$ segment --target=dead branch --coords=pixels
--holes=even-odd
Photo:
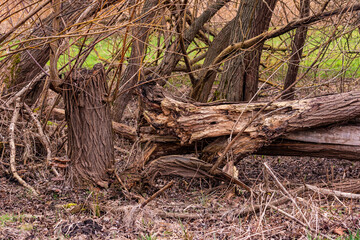
[[[47,152],[46,163],[47,167],[48,166],[52,157],[52,153],[50,145],[49,140],[45,134],[44,133],[41,124],[37,118],[36,118],[31,109],[28,105],[24,103],[25,108],[26,110],[33,120],[36,126],[37,127],[41,142],[45,147]],[[60,175],[53,165],[51,168],[55,175],[58,176]]]
[[[334,196],[344,198],[356,199],[360,199],[360,194],[356,194],[344,192],[322,188],[317,187],[312,185],[306,184],[305,183],[306,188],[307,188],[317,193],[320,193],[326,195]]]
[[[153,182],[153,180],[157,175],[166,176],[168,175],[179,176],[186,178],[213,178],[213,175],[208,173],[212,165],[196,158],[187,156],[175,155],[171,155],[169,156],[164,156],[152,161],[147,167],[142,174],[145,178],[146,177],[150,178],[150,182]],[[217,169],[214,174],[215,178],[221,179],[239,186],[247,191],[252,192],[251,188],[239,180],[233,177],[221,170]]]
[[[267,40],[281,35],[299,27],[312,24],[321,20],[325,18],[340,14],[341,13],[360,11],[360,4],[355,4],[353,5],[333,10],[312,15],[311,16],[292,21],[283,27],[266,32],[255,37],[242,42],[232,44],[221,52],[214,60],[212,66],[215,66],[221,62],[227,57],[231,54],[238,50],[243,49],[247,49],[259,43]],[[215,70],[210,70],[207,72],[214,71]]]
[[[11,121],[9,128],[9,132],[10,138],[9,143],[11,152],[10,153],[10,168],[13,175],[15,179],[17,179],[19,183],[32,192],[35,196],[39,195],[37,191],[31,186],[22,179],[17,172],[16,167],[16,160],[15,162],[16,154],[16,150],[14,138],[15,125],[17,121],[19,115],[20,107],[19,99],[18,98],[15,102],[15,108]]]
[[[307,224],[306,226],[310,227],[310,225],[308,221],[295,200],[281,183],[272,170],[269,165],[265,161],[264,165],[269,174],[274,178],[275,182],[281,190],[285,196],[287,196],[293,203],[296,207],[300,213],[302,217],[306,223]]]
[[[34,84],[40,80],[40,79],[46,75],[46,72],[41,72],[32,80],[24,87],[19,91],[12,97],[8,99],[5,103],[6,106],[10,106],[14,101],[20,97],[27,91],[32,88]]]
[[[146,205],[151,201],[157,197],[167,189],[171,187],[174,184],[174,180],[171,181],[158,191],[155,193],[149,198],[144,202],[141,205],[142,208]]]
[[[147,123],[140,127],[141,139],[160,143],[158,150],[161,151],[166,143],[168,149],[180,150],[170,154],[179,154],[181,149],[190,148],[197,142],[206,141],[200,150],[203,154],[202,158],[212,161],[221,155],[228,144],[228,136],[233,133],[240,136],[233,139],[232,153],[238,159],[259,150],[263,147],[268,145],[278,138],[287,134],[305,130],[301,135],[305,135],[317,128],[324,127],[337,123],[343,123],[352,120],[360,116],[360,92],[351,92],[294,101],[282,101],[269,103],[261,102],[246,104],[217,103],[203,104],[185,102],[171,98],[158,86],[149,86],[141,85],[139,93],[144,104],[144,111],[143,116]],[[342,127],[336,135],[351,136],[343,132],[346,128]],[[343,140],[339,146],[349,147],[348,142],[353,140]],[[360,151],[355,145],[353,151]],[[182,153],[194,153],[189,150]],[[356,157],[356,155],[350,153],[351,157]],[[317,140],[324,139],[325,135]],[[146,124],[150,125],[150,132],[148,127]],[[262,108],[263,112],[259,113]]]

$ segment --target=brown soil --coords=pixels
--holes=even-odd
[[[308,191],[297,196],[298,209],[290,201],[278,207],[304,223],[300,213],[301,211],[315,232],[311,232],[297,222],[266,206],[269,201],[284,197],[270,176],[269,189],[266,193],[262,162],[267,161],[288,191],[299,187],[304,182],[332,189],[338,188],[360,177],[360,162],[351,162],[342,160],[289,157],[272,157],[252,156],[243,160],[239,165],[239,178],[261,194],[256,197],[226,184],[214,181],[175,178],[175,185],[143,208],[134,200],[126,199],[118,183],[115,180],[110,189],[98,191],[70,188],[62,181],[45,174],[45,170],[38,171],[36,175],[28,174],[29,169],[22,169],[24,179],[34,186],[42,195],[37,199],[2,170],[0,181],[0,239],[244,239],[305,239],[309,236],[315,237],[323,234],[334,238],[356,232],[360,227],[360,200],[339,199]],[[143,186],[141,190],[133,191],[147,198],[170,180],[170,178],[159,178],[156,187]],[[260,212],[249,211],[246,215],[239,215],[240,210],[258,204],[262,205]],[[77,211],[73,209],[80,204],[85,204]],[[174,213],[175,217],[164,215]],[[355,192],[360,190],[353,186]]]

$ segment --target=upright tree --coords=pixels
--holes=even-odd
[[[219,98],[224,98],[229,101],[233,101],[237,102],[242,101],[249,101],[256,93],[258,88],[259,68],[263,45],[263,41],[261,41],[251,48],[244,51],[237,52],[224,66],[224,72],[222,76],[220,85],[218,89]],[[259,35],[268,29],[269,25],[277,0],[245,0],[240,3],[235,21],[234,20],[230,39],[231,43],[246,41],[245,40]]]
[[[143,78],[143,63],[145,56],[149,33],[152,31],[152,27],[159,21],[155,18],[158,16],[158,10],[159,0],[146,0],[140,15],[141,19],[138,27],[134,27],[132,31],[132,37],[131,52],[127,67],[124,73],[121,77],[120,82],[121,89],[119,91],[119,96],[115,99],[114,119],[120,121],[124,111],[129,101],[131,100],[133,93],[132,87]]]
[[[299,64],[301,60],[304,46],[306,38],[308,26],[304,25],[296,29],[296,32],[292,42],[292,48],[291,55],[289,60],[287,73],[284,82],[284,89],[289,88],[296,80],[299,68]],[[309,16],[310,8],[310,0],[300,0],[300,16],[301,18]],[[282,97],[284,99],[294,99],[294,87],[292,87],[286,91],[285,91]]]

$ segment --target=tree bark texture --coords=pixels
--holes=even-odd
[[[227,23],[214,39],[209,47],[202,67],[204,69],[200,73],[200,78],[198,82],[193,87],[191,94],[191,98],[196,101],[203,102],[207,102],[214,82],[216,78],[216,72],[212,72],[208,75],[206,75],[207,70],[211,65],[213,61],[230,43],[230,37],[236,18]]]
[[[21,52],[2,60],[0,67],[2,68],[11,69],[7,75],[2,74],[1,78],[7,83],[10,90],[17,91],[23,87],[36,76],[39,72],[43,71],[44,67],[49,60],[50,54],[50,44],[46,43],[44,45],[43,40],[35,40],[30,43],[21,45],[20,48],[32,46],[37,46]],[[74,1],[62,1],[61,6],[61,12],[60,16],[56,16],[54,13],[38,22],[31,33],[31,37],[39,37],[50,36],[54,34],[52,29],[53,23],[53,19],[57,18],[61,18],[60,22],[64,22],[66,26],[69,26],[77,21],[80,16],[84,19],[88,18],[94,14],[100,9],[117,2],[117,0],[108,1],[101,6],[98,2],[90,9],[91,10],[86,12],[85,16],[81,16],[83,12],[92,3],[84,0],[76,0]],[[37,85],[24,97],[30,105],[35,102],[42,90],[42,85]],[[60,31],[64,29],[64,24],[61,24]]]
[[[261,41],[250,50],[236,53],[239,56],[235,56],[224,65],[224,71],[218,91],[218,98],[224,98],[228,101],[238,102],[241,101],[248,101],[256,94],[258,87],[259,68],[261,55],[263,46],[263,42]],[[276,4],[277,0],[246,0],[241,2],[237,14],[236,19],[233,24],[232,31],[230,38],[231,43],[241,42],[261,34],[268,29],[272,14]]]
[[[304,46],[306,38],[308,27],[305,25],[296,29],[296,32],[292,44],[292,50],[288,65],[288,68],[284,83],[284,89],[289,88],[296,80],[299,68],[299,64],[301,60]],[[300,0],[300,18],[308,17],[310,12],[310,0]],[[294,86],[288,90],[284,92],[282,98],[291,100],[294,99]]]
[[[65,105],[65,113],[68,126],[68,155],[71,160],[70,169],[70,177],[72,177],[74,182],[96,185],[103,187],[108,187],[108,174],[114,163],[113,142],[113,135],[111,121],[110,104],[105,100],[108,93],[106,79],[103,68],[101,64],[96,64],[92,70],[81,69],[74,72],[66,83],[67,87],[63,90],[63,94]]]
[[[122,117],[124,111],[128,103],[131,99],[133,94],[133,90],[126,90],[132,88],[139,81],[143,80],[142,65],[146,50],[146,46],[149,30],[151,30],[151,26],[155,25],[157,12],[154,8],[159,4],[159,0],[147,0],[144,4],[141,14],[141,16],[145,16],[140,20],[140,25],[134,29],[132,34],[133,38],[131,53],[126,70],[121,78],[121,85],[120,94],[115,101],[114,113],[114,117],[115,121],[120,121]]]
[[[141,91],[144,107],[143,115],[150,128],[144,126],[140,131],[142,140],[150,140],[158,144],[158,150],[162,153],[166,153],[166,149],[171,150],[171,154],[175,154],[180,149],[184,150],[183,153],[190,153],[183,149],[191,150],[193,146],[192,154],[197,151],[204,159],[212,161],[218,157],[226,147],[230,135],[235,136],[245,126],[255,113],[266,104],[261,102],[248,104],[211,104],[185,103],[166,96],[162,92],[159,88],[152,86],[150,91],[143,89]],[[232,151],[233,155],[238,159],[255,152],[279,138],[282,137],[310,143],[313,141],[309,138],[303,139],[296,137],[290,138],[288,134],[306,130],[310,132],[300,134],[305,136],[315,129],[349,121],[360,116],[360,92],[345,93],[295,101],[282,101],[273,103],[256,119],[250,125],[235,144]],[[343,146],[349,146],[348,142],[330,142],[325,140],[316,144],[337,144]],[[341,134],[334,132],[330,135],[337,136],[344,134],[342,129]],[[316,136],[312,139],[320,138]],[[330,136],[324,138],[330,139]]]

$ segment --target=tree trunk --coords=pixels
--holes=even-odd
[[[258,150],[255,154],[277,156],[302,156],[317,157],[326,158],[345,159],[353,161],[360,161],[360,147],[351,145],[338,144],[312,143],[307,142],[295,141],[283,139],[280,139],[275,141],[271,144]]]
[[[198,33],[207,22],[230,0],[217,0],[214,4],[210,5],[192,24],[189,28],[184,31],[183,36],[184,44],[186,50],[188,47],[195,38]],[[167,49],[163,59],[155,71],[155,78],[161,77],[164,81],[160,81],[164,83],[166,78],[171,75],[175,68],[178,63],[183,56],[182,51],[180,46],[179,37]]]
[[[258,87],[258,78],[260,61],[263,45],[263,40],[261,42],[255,45],[252,50],[239,53],[224,65],[224,71],[218,91],[218,99],[224,98],[228,101],[238,102],[241,101],[248,101],[256,94]],[[276,4],[277,0],[262,0],[258,1],[248,0],[241,1],[233,28],[230,41],[233,43],[245,41],[245,40],[259,35],[268,29],[272,14]]]
[[[149,32],[151,28],[148,26],[153,26],[155,18],[157,12],[153,8],[157,6],[159,2],[158,0],[147,0],[145,2],[140,16],[145,16],[141,20],[139,26],[135,28],[132,34],[133,35],[133,39],[130,58],[129,57],[128,65],[124,73],[121,77],[121,88],[120,92],[122,92],[115,101],[114,112],[114,121],[120,121],[122,117],[124,111],[128,103],[131,99],[133,95],[133,90],[125,91],[136,85],[135,84],[143,79],[142,69],[143,65],[142,65],[145,55],[146,45]]]
[[[11,70],[4,73],[1,77],[3,81],[7,83],[10,91],[17,91],[23,87],[39,73],[44,70],[45,65],[49,61],[50,53],[50,44],[43,44],[44,40],[37,40],[30,43],[23,44],[18,48],[23,48],[29,46],[42,45],[39,47],[34,47],[9,57],[1,61],[0,68],[10,69]],[[63,1],[61,4],[61,19],[64,20],[65,25],[68,26],[74,23],[78,20],[83,20],[93,15],[101,8],[103,8],[116,2],[117,0],[108,1],[100,7],[99,3],[92,5],[91,10],[86,8],[91,5],[91,2],[83,0],[76,0],[74,1]],[[30,36],[35,38],[53,35],[52,26],[53,19],[57,17],[54,13],[38,22]],[[25,97],[26,102],[31,105],[36,101],[43,88],[41,84],[37,84],[35,87],[29,90]],[[62,23],[59,30],[63,30],[65,27]],[[85,15],[81,14],[86,11]]]
[[[228,143],[229,135],[236,136],[258,110],[268,103],[264,102],[245,104],[210,104],[184,103],[165,96],[160,89],[154,86],[144,86],[141,91],[142,98],[144,105],[144,118],[151,128],[143,126],[140,131],[142,141],[150,140],[157,145],[153,155],[158,158],[162,154],[183,154],[196,153],[200,155],[203,160],[212,161],[222,153]],[[360,116],[360,92],[345,93],[295,101],[289,101],[275,102],[262,112],[259,117],[255,119],[236,142],[232,151],[234,157],[238,159],[258,151],[263,147],[267,146],[277,139],[281,137],[314,144],[348,146],[350,142],[344,142],[347,138],[356,144],[357,135],[348,135],[356,128],[348,128],[347,133],[342,130],[339,133],[328,128],[324,131],[330,135],[320,132],[323,137],[309,135],[311,132],[318,134],[314,129],[329,126],[333,124],[342,124]],[[304,130],[308,131],[300,134],[302,138],[296,137],[295,133]],[[314,142],[310,139],[326,139],[319,142]],[[333,141],[331,136],[343,136]],[[353,149],[352,155],[359,150]],[[292,138],[289,133],[293,134]]]
[[[230,44],[230,34],[233,29],[234,23],[236,19],[234,19],[227,23],[214,39],[209,47],[202,67],[203,69],[200,74],[200,80],[193,87],[191,94],[191,98],[196,101],[203,102],[207,102],[214,82],[216,78],[216,72],[213,72],[209,75],[205,76],[207,70],[210,66],[215,58]]]
[[[63,90],[63,94],[65,105],[65,113],[68,126],[68,155],[71,160],[70,169],[70,177],[75,183],[97,185],[103,187],[108,187],[108,182],[109,172],[113,167],[114,163],[113,142],[113,135],[111,122],[110,105],[105,99],[108,93],[106,78],[102,64],[96,64],[92,70],[83,69],[74,72],[66,83],[67,88]]]
[[[288,68],[284,84],[284,89],[288,88],[296,81],[297,73],[298,75],[299,64],[301,60],[304,46],[306,38],[307,32],[308,27],[305,25],[298,28],[294,37],[292,44],[292,49],[291,56],[289,60]],[[310,10],[310,0],[300,0],[300,17],[303,18],[309,16]],[[286,99],[290,100],[294,99],[294,87],[293,87],[283,93],[282,99]]]

